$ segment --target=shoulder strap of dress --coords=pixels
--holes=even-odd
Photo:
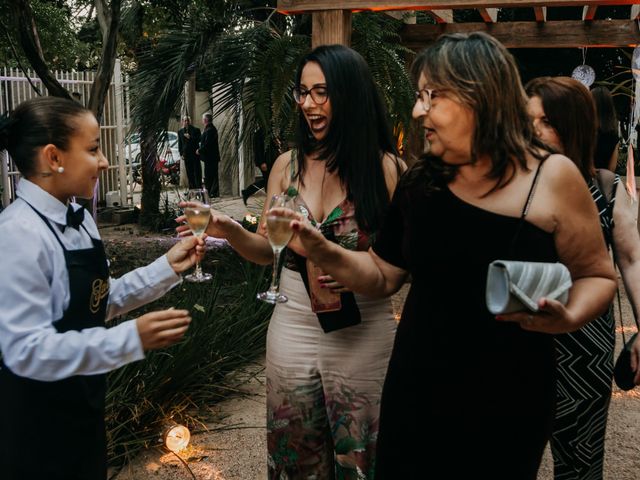
[[[536,170],[533,181],[531,186],[524,206],[521,215],[521,219],[524,219],[528,213],[535,191],[539,178],[540,173],[544,162],[548,157],[544,158],[546,159],[541,160]]]
[[[526,201],[524,206],[514,235],[512,239],[509,251],[512,255],[515,251],[515,247],[519,237],[522,228],[525,222],[525,218],[528,213],[535,191],[539,178],[540,173],[544,162],[548,157],[548,156],[542,159],[537,167],[532,184],[528,193]]]

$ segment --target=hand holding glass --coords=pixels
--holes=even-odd
[[[291,239],[293,232],[290,227],[290,223],[293,218],[273,214],[271,210],[278,208],[295,209],[293,198],[284,194],[273,195],[269,204],[269,209],[266,214],[267,218],[266,224],[268,236],[274,254],[272,280],[269,290],[258,294],[257,298],[268,303],[283,303],[287,301],[287,297],[279,292],[279,284],[280,280],[282,251]]]
[[[183,210],[190,229],[194,236],[202,236],[206,229],[210,218],[210,208],[208,195],[206,189],[190,189],[187,194],[187,198],[188,206]],[[198,259],[193,273],[185,276],[185,280],[198,283],[208,281],[212,279],[212,275],[208,273],[203,273]]]

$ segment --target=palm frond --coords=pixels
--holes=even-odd
[[[403,131],[408,129],[411,124],[411,111],[413,104],[413,88],[408,73],[407,64],[414,52],[400,44],[399,30],[404,23],[391,17],[372,12],[362,12],[353,15],[353,26],[352,47],[362,55],[368,63],[375,81],[383,96],[387,106],[390,119],[395,131]]]
[[[235,125],[238,129],[236,135],[225,135],[220,148],[227,149],[237,148],[238,142],[243,143],[249,146],[253,145],[253,133],[258,127],[269,134],[274,143],[286,143],[293,129],[295,106],[291,94],[296,67],[304,53],[309,49],[310,41],[309,37],[282,33],[273,20],[269,18],[263,22],[247,22],[221,36],[211,57],[209,67],[212,72],[214,115],[226,118],[228,126]],[[242,115],[242,129],[240,126],[239,115]],[[252,147],[248,147],[252,155]]]

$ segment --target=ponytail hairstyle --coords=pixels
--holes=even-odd
[[[0,118],[0,151],[7,150],[22,175],[26,178],[32,177],[36,172],[36,159],[38,149],[51,143],[61,150],[67,150],[71,138],[78,127],[75,119],[79,116],[90,111],[73,100],[55,97],[38,97],[21,103],[11,114]]]

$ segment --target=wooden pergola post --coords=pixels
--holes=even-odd
[[[323,11],[314,11],[312,15],[312,48],[322,45],[333,44],[342,44],[350,47],[352,26],[351,19],[352,15],[351,10],[327,10]]]

